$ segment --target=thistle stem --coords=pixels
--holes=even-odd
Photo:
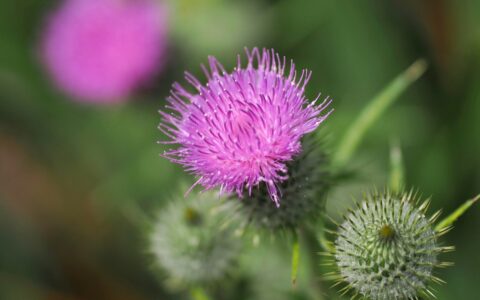
[[[190,294],[192,299],[195,300],[211,300],[204,289],[205,288],[203,288],[199,286],[195,286],[190,288]]]
[[[480,194],[477,195],[477,196],[467,201],[459,207],[456,210],[441,221],[439,222],[435,228],[437,232],[441,231],[446,228],[449,227],[460,217],[473,205],[478,201],[480,200]]]
[[[341,168],[347,163],[357,148],[368,129],[375,123],[388,107],[392,105],[401,93],[424,73],[427,67],[427,63],[422,59],[420,59],[415,62],[406,70],[392,81],[389,85],[370,101],[357,118],[350,126],[340,143],[333,160],[334,166]]]
[[[324,250],[330,253],[333,253],[335,250],[333,244],[327,238],[325,234],[325,225],[323,221],[324,220],[320,220],[319,223],[319,232],[317,235],[317,239],[320,245],[323,249]],[[321,218],[325,220],[325,216],[324,216]],[[324,215],[327,215],[326,214],[324,211]]]
[[[319,242],[315,236],[314,232],[307,228],[303,228],[300,232],[301,237],[309,255],[310,261],[309,265],[311,266],[311,270],[313,278],[311,284],[312,288],[313,288],[315,300],[325,300],[325,295],[324,291],[322,287],[322,282],[321,280],[323,275],[320,271],[318,267],[318,252],[320,248]]]

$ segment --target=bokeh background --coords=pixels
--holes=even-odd
[[[1,0],[0,5],[0,299],[188,299],[188,294],[169,288],[164,275],[151,269],[143,223],[176,195],[183,183],[193,181],[181,168],[158,156],[164,149],[155,142],[164,137],[156,128],[160,118],[157,112],[164,104],[172,82],[182,80],[184,69],[201,76],[200,63],[205,63],[207,55],[215,55],[229,67],[234,65],[237,53],[242,53],[245,46],[271,47],[295,61],[298,66],[314,70],[307,92],[311,98],[319,91],[334,98],[335,112],[321,130],[327,133],[334,147],[350,123],[369,100],[395,76],[419,57],[426,58],[430,66],[424,77],[414,84],[368,133],[352,163],[360,171],[357,180],[338,188],[329,199],[329,213],[337,217],[348,207],[352,195],[357,196],[374,185],[380,187],[387,181],[389,146],[392,140],[400,141],[404,157],[408,185],[417,188],[423,195],[432,197],[432,207],[448,212],[480,191],[480,2],[475,0],[408,0],[329,1],[319,0],[165,0],[169,8],[167,55],[163,67],[148,81],[121,103],[110,105],[87,104],[76,101],[57,88],[39,57],[38,49],[46,17],[61,1],[43,0]],[[258,249],[244,265],[244,273],[257,277],[248,280],[246,275],[230,281],[217,296],[222,299],[309,299],[309,294],[300,288],[293,292],[290,286],[288,249],[279,246],[277,251]],[[444,257],[455,262],[456,266],[439,272],[447,284],[437,287],[439,299],[477,300],[480,271],[480,209],[474,206],[457,224],[444,241],[457,247],[457,251]],[[299,282],[306,280],[302,272]]]

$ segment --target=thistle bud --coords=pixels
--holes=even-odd
[[[234,230],[228,214],[230,202],[226,203],[213,192],[205,192],[200,194],[192,195],[187,199],[181,198],[174,201],[166,208],[161,211],[156,220],[150,234],[150,251],[153,255],[157,265],[168,272],[173,279],[186,283],[199,283],[215,281],[225,275],[240,250],[240,240],[234,236]]]
[[[324,198],[330,185],[331,178],[328,165],[328,157],[326,154],[325,149],[320,143],[315,141],[314,137],[308,136],[302,143],[303,151],[287,165],[287,179],[279,184],[278,188],[283,199],[281,205],[277,207],[271,204],[268,191],[266,187],[253,190],[250,196],[246,191],[241,201],[241,209],[255,225],[273,230],[295,228],[299,225],[314,219],[319,215],[324,204]]]
[[[354,290],[355,295],[360,295],[373,300],[414,299],[433,296],[429,286],[433,282],[442,282],[432,274],[434,267],[443,265],[438,260],[439,253],[452,248],[446,247],[440,247],[437,240],[439,234],[434,229],[433,223],[438,213],[429,219],[424,215],[428,206],[428,200],[420,206],[414,194],[410,193],[395,195],[387,193],[374,193],[358,204],[356,208],[346,215],[345,219],[338,229],[338,236],[335,242],[335,252],[334,257],[339,270],[338,281],[347,283],[344,291]]]

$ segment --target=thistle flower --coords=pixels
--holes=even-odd
[[[255,49],[246,52],[248,61],[246,66],[242,68],[240,55],[235,69],[229,74],[213,56],[209,58],[210,70],[203,68],[208,81],[204,86],[192,74],[186,73],[186,79],[197,91],[189,92],[178,83],[174,84],[167,108],[172,109],[172,113],[160,111],[163,119],[158,128],[172,140],[165,143],[180,144],[179,148],[165,152],[164,156],[174,162],[181,164],[189,171],[199,177],[197,183],[208,189],[219,187],[222,192],[230,193],[235,191],[240,197],[247,188],[250,195],[254,186],[264,183],[271,199],[279,206],[280,202],[278,184],[287,179],[287,163],[302,151],[301,138],[306,134],[315,130],[329,114],[321,115],[322,111],[331,103],[327,99],[321,105],[316,105],[317,98],[310,104],[304,94],[305,87],[311,76],[311,72],[304,69],[298,79],[293,61],[288,72],[286,60],[273,51]]]
[[[453,248],[439,246],[437,239],[440,234],[434,230],[433,223],[438,213],[428,220],[425,214],[429,202],[427,201],[417,207],[417,198],[411,193],[400,195],[394,195],[387,193],[376,193],[369,196],[347,215],[338,230],[338,236],[335,242],[335,252],[334,257],[339,270],[339,282],[346,282],[345,293],[353,288],[356,292],[354,297],[360,294],[369,299],[376,300],[407,299],[416,299],[433,296],[429,286],[433,282],[443,282],[433,275],[434,267],[447,265],[438,261],[438,254]]]
[[[314,136],[307,136],[302,141],[303,151],[291,161],[287,163],[288,174],[288,179],[280,183],[278,188],[282,196],[282,205],[278,208],[270,204],[268,190],[264,187],[254,190],[248,200],[239,202],[240,211],[247,215],[249,221],[251,221],[256,225],[271,230],[295,228],[302,224],[315,219],[321,213],[324,203],[324,199],[331,184],[331,176],[329,166],[329,160],[324,147]]]
[[[184,283],[197,283],[210,282],[222,278],[234,262],[240,250],[240,240],[234,234],[234,230],[227,212],[232,202],[219,203],[226,199],[219,199],[218,195],[212,192],[205,192],[191,197],[197,199],[186,199],[181,197],[160,212],[149,235],[150,251],[154,257],[156,265],[167,271],[172,278]]]
[[[152,73],[160,68],[163,61],[166,43],[166,8],[152,0],[66,0],[60,7],[49,16],[46,28],[43,33],[41,44],[41,54],[45,65],[54,81],[60,89],[80,101],[96,103],[112,103],[122,101],[136,88],[150,77]]]

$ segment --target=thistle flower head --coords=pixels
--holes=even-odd
[[[438,254],[449,247],[440,247],[437,240],[438,234],[433,228],[433,218],[429,219],[425,216],[425,211],[428,206],[428,201],[418,206],[415,197],[410,193],[402,195],[392,195],[388,193],[376,193],[368,197],[346,216],[338,231],[338,236],[335,242],[335,252],[334,257],[338,266],[341,280],[347,283],[345,291],[352,289],[356,290],[356,295],[360,294],[369,299],[376,300],[407,299],[417,299],[421,297],[428,297],[433,294],[428,287],[431,282],[442,282],[432,274],[434,267],[441,265],[438,260]]]
[[[181,197],[160,212],[149,235],[150,251],[154,256],[155,264],[167,271],[172,278],[184,283],[210,282],[222,278],[233,263],[240,250],[240,241],[234,234],[234,229],[229,222],[228,213],[230,202],[220,203],[218,195],[212,192],[204,192],[185,199]]]
[[[95,103],[114,103],[125,99],[131,91],[148,79],[164,59],[166,45],[167,21],[167,12],[165,7],[152,0],[66,0],[60,7],[51,13],[47,20],[47,25],[43,33],[41,44],[41,52],[44,63],[52,78],[59,88],[80,101]]]
[[[209,58],[209,70],[203,67],[208,81],[204,86],[192,74],[186,73],[186,80],[196,89],[192,93],[175,82],[167,107],[173,112],[160,111],[163,119],[159,127],[172,141],[166,142],[179,144],[180,148],[167,151],[164,156],[177,163],[184,165],[187,170],[198,176],[198,183],[208,189],[220,187],[221,191],[227,193],[236,192],[240,197],[246,187],[250,195],[254,186],[264,183],[271,199],[278,205],[280,200],[278,184],[287,178],[287,163],[302,151],[301,138],[306,134],[315,130],[328,115],[320,114],[329,105],[330,101],[317,105],[316,100],[310,103],[303,94],[312,72],[305,70],[298,74],[292,61],[288,72],[286,60],[273,51],[255,49],[246,52],[248,63],[243,67],[239,56],[236,68],[229,74],[213,56]]]

